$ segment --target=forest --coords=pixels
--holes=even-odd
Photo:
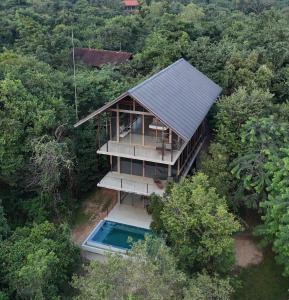
[[[289,0],[142,0],[138,13],[130,14],[124,11],[119,0],[1,0],[0,9],[0,300],[17,299],[186,299],[206,300],[249,299],[288,299],[289,277],[289,12]],[[190,177],[169,187],[164,197],[151,196],[149,208],[156,236],[135,244],[130,254],[132,259],[123,259],[116,255],[110,256],[104,268],[100,262],[83,262],[79,249],[71,240],[71,229],[84,197],[96,187],[96,182],[109,170],[106,158],[96,155],[96,137],[95,124],[90,122],[76,129],[72,126],[75,122],[118,96],[129,88],[182,57],[223,88],[222,95],[210,112],[209,122],[211,131],[210,144],[207,151],[202,153],[197,168]],[[270,263],[273,270],[249,271],[240,272],[234,268],[233,235],[247,229],[246,217],[249,213],[255,219],[251,234],[272,258]],[[74,47],[81,47],[132,52],[134,58],[122,66],[106,65],[98,69],[77,62],[75,80],[71,56],[72,31]],[[255,287],[262,271],[267,280]],[[75,85],[77,97],[77,112],[75,104]]]

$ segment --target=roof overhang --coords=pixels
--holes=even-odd
[[[107,103],[103,106],[97,110],[93,112],[84,118],[80,120],[76,123],[74,124],[74,128],[76,128],[91,119],[98,116],[100,114],[104,112],[108,109],[115,104],[120,101],[127,96],[131,97],[131,98],[153,115],[160,120],[163,124],[169,128],[179,136],[186,142],[188,141],[188,139],[184,137],[173,129],[172,130],[171,126],[164,121],[155,113],[146,107],[145,105],[129,92],[126,92],[114,100],[110,102]]]
[[[97,110],[93,112],[84,118],[80,120],[76,123],[74,124],[74,128],[76,128],[80,126],[81,125],[94,117],[98,116],[100,114],[112,106],[125,97],[128,96],[128,93],[126,92],[124,93],[114,100],[110,102],[106,103],[106,104]]]

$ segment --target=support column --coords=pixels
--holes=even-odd
[[[144,178],[145,176],[145,161],[143,161],[143,167],[142,165],[143,169],[142,174]]]
[[[117,157],[117,172],[120,173],[120,157]]]
[[[112,112],[110,112],[109,117],[109,129],[110,135],[109,139],[112,140]]]
[[[170,165],[168,165],[168,177],[171,177],[172,173],[171,168],[172,170],[172,166]]]
[[[169,143],[172,144],[172,131],[173,130],[169,129]]]
[[[144,147],[145,141],[145,135],[144,137],[145,129],[144,131],[145,127],[145,123],[144,125],[145,119],[143,114],[142,117],[142,144]]]
[[[121,196],[120,194],[122,193],[119,191],[117,191],[117,200],[118,204],[120,204]]]
[[[132,129],[133,131],[132,124],[132,114],[131,113],[129,114],[130,118],[130,134],[129,132],[130,136],[130,146],[132,143]]]
[[[117,142],[119,142],[119,133],[120,135],[119,128],[119,106],[117,103],[117,110],[116,121],[116,125],[117,129],[116,127],[117,131],[116,129],[117,138]]]

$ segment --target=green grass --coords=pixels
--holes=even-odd
[[[250,267],[242,270],[239,275],[239,279],[241,282],[242,286],[236,290],[233,300],[287,300],[288,298],[289,280],[281,275],[282,273],[282,266],[277,265],[274,259],[272,251],[267,250],[264,254],[264,258],[263,262],[259,265]]]

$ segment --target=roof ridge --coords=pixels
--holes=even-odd
[[[184,62],[189,63],[183,58],[181,58],[179,59],[165,68],[161,70],[155,74],[151,76],[145,80],[138,84],[134,87],[128,90],[128,93],[132,92],[144,85],[146,84],[157,77],[177,64],[183,61],[186,61]]]
[[[82,47],[75,47],[75,49],[86,50],[93,51],[106,52],[126,54],[132,54],[132,53],[125,51],[117,51],[113,50],[101,49],[94,48]]]

